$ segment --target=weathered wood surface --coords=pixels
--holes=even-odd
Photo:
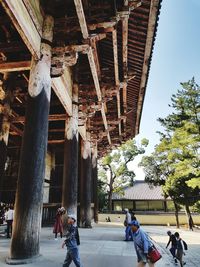
[[[38,256],[40,247],[39,242],[41,223],[41,216],[43,200],[43,188],[45,165],[45,158],[47,149],[48,131],[48,119],[50,103],[51,83],[50,73],[51,59],[51,47],[45,43],[41,47],[41,53],[43,56],[39,62],[34,60],[32,61],[32,65],[29,82],[28,95],[25,126],[22,147],[18,182],[15,205],[15,210],[14,227],[11,245],[11,260],[22,260]],[[51,42],[53,37],[53,25],[54,19],[50,16],[46,16],[44,23],[43,34],[43,38]]]
[[[80,180],[81,178],[80,185],[80,226],[84,228],[90,228],[91,226],[91,178],[92,172],[91,174],[92,169],[91,158],[91,145],[89,141],[88,140],[88,135],[86,141],[82,140],[81,141],[81,157]]]
[[[68,117],[66,121],[65,137],[64,152],[64,163],[63,176],[62,199],[62,206],[65,207],[68,214],[77,214],[77,210],[78,184],[78,104],[78,85],[74,83],[73,88],[73,96],[72,117]]]

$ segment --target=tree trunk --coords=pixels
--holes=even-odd
[[[188,221],[188,229],[193,230],[194,225],[190,210],[188,205],[186,203],[185,208],[185,210]]]
[[[178,216],[179,209],[177,204],[174,200],[175,214],[176,222],[176,226],[179,230],[180,227],[179,220],[179,214]]]
[[[111,188],[108,195],[108,209],[111,213],[112,209],[112,195],[113,193]]]

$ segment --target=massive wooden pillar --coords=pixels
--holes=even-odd
[[[28,262],[39,255],[39,242],[41,225],[41,221],[43,194],[43,188],[45,165],[45,158],[47,149],[48,131],[48,120],[50,100],[51,86],[50,70],[51,62],[51,44],[53,37],[53,27],[54,21],[51,16],[46,16],[44,19],[43,30],[43,37],[41,47],[41,57],[39,61],[32,60],[32,64],[29,81],[27,106],[24,133],[22,146],[18,182],[15,205],[14,228],[11,245],[11,260],[8,259],[8,263],[13,264],[27,263]]]
[[[7,157],[7,147],[9,135],[10,125],[9,117],[11,111],[10,106],[12,95],[11,96],[12,84],[12,78],[10,74],[5,73],[2,78],[0,82],[0,203],[2,200],[2,191],[3,181],[5,170],[5,165]]]
[[[65,133],[64,156],[64,160],[63,181],[62,204],[66,209],[68,214],[72,213],[77,215],[77,207],[78,185],[78,85],[74,83],[73,87],[73,91],[72,95],[73,99],[72,113],[72,117],[67,118],[66,123]]]
[[[90,228],[91,226],[91,165],[91,145],[89,141],[90,140],[85,140],[85,141],[81,139],[81,165],[80,180],[81,178],[80,187],[80,225],[81,227]]]
[[[96,143],[92,149],[92,177],[93,193],[94,210],[94,220],[97,224],[98,222],[98,196],[97,192],[98,184],[98,179],[97,162],[97,145]]]

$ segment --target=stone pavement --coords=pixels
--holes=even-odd
[[[136,256],[132,242],[124,242],[124,228],[121,226],[108,223],[106,224],[100,224],[90,229],[80,229],[81,246],[80,247],[81,259],[84,267],[106,267],[110,266],[117,267],[136,267]],[[42,255],[37,262],[25,265],[29,267],[54,267],[58,266],[61,267],[65,257],[66,250],[61,248],[62,239],[54,240],[51,228],[43,228],[41,235],[41,253]],[[161,251],[163,258],[155,265],[158,267],[174,266],[172,262],[169,253],[165,248],[168,238],[166,235],[168,228],[156,226],[145,226],[144,228],[158,244],[158,247]],[[187,266],[190,267],[200,267],[200,253],[198,253],[200,246],[200,233],[194,232],[196,233],[181,230],[180,233],[184,240],[188,243],[189,247],[188,255],[186,256]],[[8,266],[5,262],[5,258],[8,256],[9,252],[10,241],[1,236],[0,239],[0,266],[3,267]],[[72,264],[70,265],[73,267],[76,265]],[[169,229],[173,231],[176,229]],[[23,265],[17,265],[20,266],[25,266]]]
[[[200,267],[200,230],[197,230],[191,231],[181,228],[182,229],[177,229],[174,227],[149,226],[145,226],[144,228],[153,239],[159,245],[162,252],[169,255],[171,259],[169,250],[165,248],[167,243],[168,239],[166,236],[166,231],[169,230],[173,233],[177,231],[180,235],[183,240],[188,244],[188,251],[186,251],[186,255],[184,257],[184,261],[186,262],[186,266],[189,267]],[[172,262],[170,266],[173,266]]]

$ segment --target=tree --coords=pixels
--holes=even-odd
[[[161,171],[164,166],[164,173],[167,174],[164,186],[163,187],[165,193],[170,196],[177,203],[185,205],[186,212],[188,217],[188,222],[192,222],[189,206],[192,205],[200,199],[200,191],[195,182],[199,181],[200,175],[200,157],[199,153],[200,143],[200,87],[195,82],[194,78],[186,83],[181,83],[182,89],[171,97],[172,102],[171,106],[174,111],[165,118],[158,118],[159,121],[164,128],[164,133],[160,133],[161,138],[160,143],[156,148],[156,154],[158,155],[159,167],[157,166],[152,170],[155,175],[156,168]],[[162,182],[162,177],[157,181]],[[163,157],[165,157],[164,165],[163,164]],[[156,180],[156,175],[153,179]],[[194,190],[189,185],[194,187]]]
[[[104,181],[107,185],[108,205],[108,210],[112,211],[112,196],[114,192],[121,192],[124,187],[127,186],[133,185],[135,175],[133,171],[129,170],[128,165],[129,162],[133,161],[136,156],[145,152],[145,148],[148,144],[148,139],[143,139],[140,146],[137,146],[134,140],[129,140],[118,149],[110,153],[103,158],[99,163],[99,174],[100,180]]]
[[[149,184],[155,186],[162,186],[164,196],[165,196],[166,199],[169,195],[170,196],[174,204],[175,209],[176,225],[178,229],[179,227],[179,221],[178,212],[180,208],[179,206],[174,199],[173,195],[168,192],[165,192],[163,188],[171,172],[173,172],[173,169],[171,169],[170,163],[167,157],[167,156],[169,152],[168,150],[162,150],[162,152],[161,153],[161,148],[167,143],[169,142],[169,137],[167,138],[162,137],[160,144],[155,147],[155,151],[149,156],[144,156],[141,161],[139,165],[143,167],[145,174],[145,181]]]

